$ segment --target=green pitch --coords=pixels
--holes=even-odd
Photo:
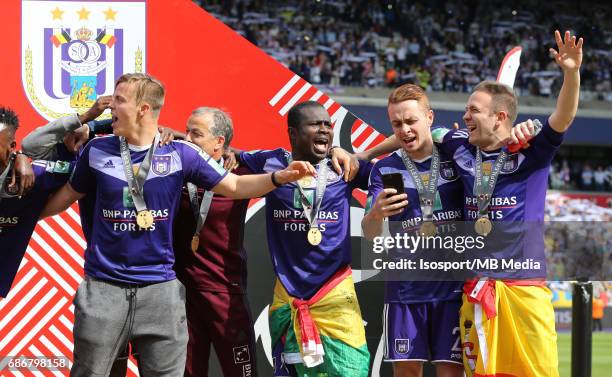
[[[612,333],[608,332],[597,332],[593,334],[592,357],[592,377],[602,377],[612,375]],[[568,332],[558,333],[558,342],[559,364],[560,377],[571,377],[571,334]]]

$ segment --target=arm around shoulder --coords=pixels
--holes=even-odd
[[[61,213],[65,210],[77,200],[85,196],[85,194],[77,192],[73,188],[70,183],[67,183],[63,186],[55,193],[49,198],[40,216],[41,219]]]

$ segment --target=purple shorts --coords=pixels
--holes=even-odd
[[[384,305],[383,314],[384,359],[389,362],[404,361],[421,361],[462,363],[462,353],[460,340],[459,319],[459,311],[462,301],[438,301],[416,304],[390,303]]]

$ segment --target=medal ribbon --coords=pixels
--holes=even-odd
[[[197,223],[196,228],[194,235],[199,237],[200,232],[206,220],[212,200],[214,193],[211,191],[205,190],[203,195],[202,202],[198,204],[197,186],[192,183],[187,183],[187,187],[189,195],[191,208],[194,214]],[[219,163],[223,167],[224,162],[222,157]]]
[[[9,158],[9,160],[5,169],[0,176],[0,202],[2,198],[11,198],[15,196],[10,194],[5,192],[5,183],[7,176],[8,178],[9,173],[13,168],[16,156],[13,153]]]
[[[311,228],[317,227],[318,223],[318,215],[327,184],[328,159],[326,158],[319,162],[318,166],[316,190],[314,203],[310,203],[302,187],[298,184],[296,184],[300,193],[300,197],[305,216]],[[291,155],[287,154],[286,156],[288,164],[290,164],[292,160]]]
[[[129,149],[127,142],[124,137],[120,137],[120,149],[123,162],[124,171],[130,192],[132,196],[137,212],[145,211],[147,208],[144,198],[144,184],[151,166],[151,160],[159,140],[159,132],[155,137],[155,138],[145,157],[141,163],[136,177],[134,177],[133,167]]]
[[[422,222],[431,222],[433,219],[433,205],[437,190],[437,184],[439,176],[439,169],[440,161],[439,152],[434,144],[433,149],[428,184],[426,187],[424,184],[420,174],[416,166],[403,149],[401,151],[401,157],[407,170],[414,182],[419,196],[419,202],[422,214]]]
[[[475,178],[473,190],[477,198],[479,217],[484,217],[488,218],[489,204],[490,203],[497,179],[508,156],[508,154],[504,148],[502,150],[495,161],[492,168],[491,174],[489,178],[487,187],[485,189],[482,165],[482,159],[480,147],[476,147],[476,154]]]

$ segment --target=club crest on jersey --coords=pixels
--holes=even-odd
[[[409,349],[409,339],[395,339],[395,351],[399,354],[404,354],[408,353]]]
[[[506,160],[502,167],[501,171],[504,173],[511,173],[515,172],[518,168],[519,164],[519,156],[518,152],[513,154],[509,155]]]
[[[99,96],[112,94],[115,82],[124,72],[143,72],[145,65],[145,1],[129,1],[61,2],[30,0],[22,0],[22,82],[27,96],[30,102],[40,115],[49,120],[89,109]]]
[[[334,169],[330,167],[327,173],[327,184],[335,183],[336,182],[340,180],[342,178],[333,170]]]
[[[160,156],[153,156],[152,161],[152,168],[154,173],[159,176],[165,176],[169,174],[171,169],[171,156],[166,156],[162,155]]]
[[[445,162],[441,162],[440,165],[439,169],[440,173],[440,176],[447,181],[452,181],[458,179],[458,173],[452,161],[447,161]]]

